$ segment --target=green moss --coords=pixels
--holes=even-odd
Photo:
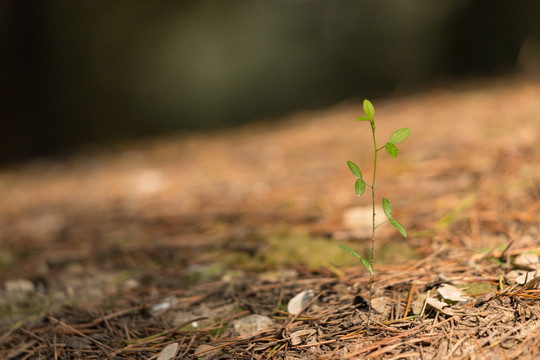
[[[457,284],[456,287],[457,287],[464,290],[463,291],[466,295],[473,296],[477,296],[485,294],[493,291],[496,289],[496,285],[495,285],[488,283],[465,283],[463,284]]]
[[[375,262],[381,264],[379,263],[392,264],[404,264],[408,262],[419,258],[418,254],[413,246],[406,242],[402,241],[387,241],[381,245],[375,255]]]
[[[302,265],[312,269],[318,269],[328,262],[342,266],[355,265],[359,263],[341,249],[334,240],[320,237],[314,237],[307,234],[287,234],[285,235],[274,235],[267,238],[268,242],[267,246],[259,256],[259,261],[267,266],[291,266]]]

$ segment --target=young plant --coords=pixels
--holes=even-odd
[[[392,208],[388,199],[382,198],[382,207],[387,219],[376,225],[375,208],[375,185],[377,165],[377,158],[379,151],[384,149],[392,158],[396,158],[398,154],[397,144],[403,141],[410,135],[410,128],[402,128],[394,131],[385,145],[378,148],[376,143],[374,113],[374,108],[371,102],[366,99],[363,103],[363,107],[365,115],[357,118],[358,121],[369,121],[372,133],[374,154],[373,167],[373,175],[371,184],[365,182],[361,170],[355,163],[348,161],[347,164],[351,172],[356,178],[355,187],[355,191],[358,196],[363,196],[367,185],[371,190],[372,200],[372,236],[370,257],[369,261],[357,254],[354,250],[344,245],[339,245],[348,253],[359,259],[363,266],[367,269],[370,274],[369,295],[369,305],[370,309],[369,314],[371,314],[371,310],[373,290],[373,279],[374,271],[373,267],[374,261],[375,239],[375,229],[389,221],[404,237],[407,237],[406,229],[392,216]]]

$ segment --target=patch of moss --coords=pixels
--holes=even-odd
[[[465,294],[471,296],[479,296],[493,291],[496,289],[496,285],[495,285],[488,283],[465,283],[463,284],[458,284],[455,286],[461,289],[462,289]]]
[[[356,265],[358,262],[339,247],[337,242],[327,238],[315,237],[303,233],[301,234],[273,235],[268,237],[268,243],[264,251],[259,254],[259,261],[267,266],[287,266],[302,265],[312,269],[318,269],[328,262],[342,266],[347,266]],[[352,247],[358,247],[358,243],[348,244]]]
[[[375,254],[375,263],[378,264],[384,263],[387,264],[396,264],[394,265],[405,264],[411,260],[415,260],[419,258],[419,256],[414,247],[405,241],[388,241],[383,243]]]

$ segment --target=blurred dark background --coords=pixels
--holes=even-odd
[[[67,151],[83,144],[109,144],[121,140],[187,130],[205,131],[268,119],[294,111],[320,108],[349,99],[371,98],[409,91],[427,84],[476,76],[484,77],[516,71],[524,63],[534,62],[540,47],[540,1],[412,0],[301,0],[153,1],[134,0],[96,1],[11,0],[0,3],[0,38],[2,45],[0,88],[1,94],[0,163]]]

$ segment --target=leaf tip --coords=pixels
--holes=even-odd
[[[373,119],[374,115],[374,107],[372,103],[367,99],[365,99],[363,103],[363,108],[366,115],[370,120]]]

